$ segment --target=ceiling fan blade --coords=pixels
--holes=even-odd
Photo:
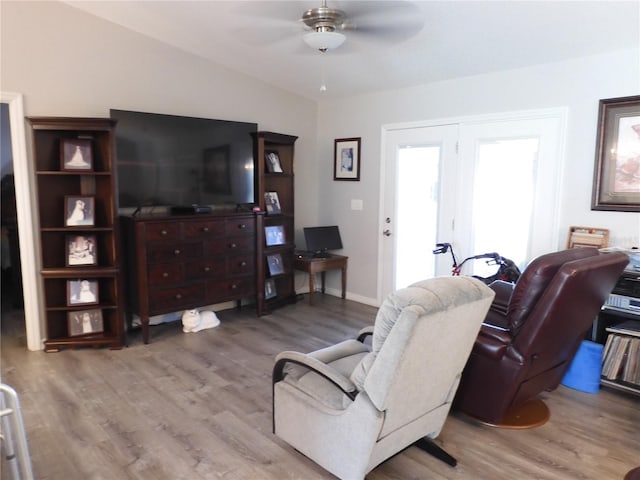
[[[421,16],[421,8],[414,2],[403,0],[390,1],[380,0],[381,1],[351,1],[333,2],[337,5],[331,5],[345,11],[348,18],[359,23],[375,23],[379,24],[394,23],[405,21],[415,16]]]
[[[390,45],[397,44],[414,36],[422,30],[423,26],[422,22],[415,22],[411,24],[371,26],[355,26],[345,31],[347,37],[362,39],[379,45],[383,44]]]
[[[266,46],[289,40],[293,37],[300,35],[300,27],[294,24],[293,26],[289,25],[281,26],[268,26],[268,25],[253,27],[246,26],[235,28],[230,32],[241,42],[254,46]]]
[[[233,6],[231,11],[240,21],[240,25],[232,30],[233,35],[241,42],[254,46],[267,46],[283,42],[300,35],[302,29],[300,19],[301,12],[299,2],[278,1],[274,2],[268,1],[242,1]]]
[[[239,16],[250,17],[252,23],[259,19],[266,21],[296,21],[300,20],[307,4],[315,6],[315,2],[283,1],[239,1],[233,8],[233,12]]]
[[[353,2],[342,2],[347,14],[347,20],[342,27],[347,35],[356,34],[360,37],[365,37],[369,41],[388,44],[394,44],[410,38],[418,33],[424,26],[425,21],[423,12],[418,6],[411,2],[405,1],[382,1],[366,2],[357,1]]]

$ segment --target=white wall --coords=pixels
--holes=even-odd
[[[379,210],[380,160],[381,126],[388,124],[437,120],[522,110],[558,107],[567,107],[569,112],[566,143],[566,159],[563,181],[564,197],[560,206],[559,248],[564,248],[569,225],[594,226],[611,229],[610,244],[620,246],[638,246],[640,242],[640,213],[624,212],[598,212],[590,210],[595,152],[598,100],[640,94],[640,44],[628,50],[564,62],[458,79],[394,91],[320,103],[318,140],[319,220],[321,224],[339,224],[343,237],[344,253],[349,256],[349,294],[367,303],[376,303],[378,277],[377,266],[378,245],[381,240]],[[333,139],[346,137],[362,137],[362,169],[360,182],[337,182],[332,180]],[[363,199],[364,211],[350,211],[350,200]],[[337,278],[331,278],[331,288],[337,288]]]
[[[348,297],[369,303],[376,303],[379,230],[380,138],[382,124],[423,121],[492,113],[565,106],[569,109],[564,187],[566,194],[561,206],[560,239],[564,238],[568,225],[590,225],[612,229],[612,244],[640,244],[640,213],[590,212],[598,99],[640,94],[640,53],[637,47],[611,54],[493,74],[464,78],[395,91],[324,102],[319,105],[283,91],[92,16],[64,4],[53,2],[1,2],[0,89],[24,94],[26,115],[85,116],[108,116],[110,108],[116,108],[257,122],[260,129],[300,136],[296,146],[296,240],[300,243],[302,226],[337,223],[341,228],[346,255],[350,255]],[[344,137],[363,137],[361,182],[333,182],[333,139]],[[363,199],[364,211],[350,211],[350,199]],[[338,275],[328,274],[329,287],[338,291]]]
[[[3,2],[0,35],[1,54],[0,88],[4,91],[21,92],[25,99],[25,115],[30,116],[108,116],[111,108],[253,122],[257,122],[259,129],[299,136],[296,146],[297,159],[310,158],[314,156],[317,124],[317,107],[314,102],[267,85],[258,80],[227,69],[58,2]],[[305,192],[298,191],[297,206],[300,217],[313,218],[316,214],[314,202],[305,202],[309,193],[316,197],[315,183],[303,160],[295,170],[301,181],[309,184]]]
[[[258,80],[235,72],[90,15],[60,2],[11,2],[3,0],[0,4],[0,92],[20,92],[24,98],[24,112],[26,116],[108,117],[110,108],[255,122],[260,129],[298,136],[296,176],[307,187],[296,191],[297,214],[315,224],[317,189],[313,176],[316,172],[303,160],[315,157],[317,122],[317,106],[314,102],[267,85]],[[35,252],[21,252],[27,256]],[[26,292],[33,297],[36,292]],[[29,183],[33,190],[33,178]]]

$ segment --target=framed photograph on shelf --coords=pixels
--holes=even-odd
[[[67,251],[66,258],[66,266],[92,266],[97,265],[97,254],[96,250],[97,242],[95,235],[77,234],[79,235],[66,235],[66,247]]]
[[[283,173],[283,171],[280,160],[278,151],[271,150],[265,152],[265,160],[268,173]]]
[[[92,196],[65,196],[65,226],[95,226],[95,218],[94,214],[95,210],[95,198]]]
[[[276,287],[275,282],[273,279],[266,279],[265,282],[265,299],[267,300],[276,297],[277,295]]]
[[[60,141],[61,161],[61,167],[63,171],[93,171],[92,144],[91,139],[63,139]]]
[[[267,256],[267,261],[269,272],[271,276],[279,275],[284,273],[284,267],[281,255],[279,254],[273,254]]]
[[[640,212],[640,96],[633,96],[600,100],[597,133],[596,156],[591,209],[596,210]]]
[[[360,169],[361,165],[360,158],[360,148],[361,138],[357,138],[352,138],[336,139],[334,143],[335,144],[334,155],[334,180],[343,180],[360,181]]]
[[[98,281],[91,279],[80,279],[76,280],[67,280],[67,306],[99,304],[98,285]]]
[[[104,330],[102,310],[98,309],[92,309],[90,310],[72,311],[67,313],[68,321],[68,330],[69,336],[76,336],[93,334],[98,333],[102,333]]]
[[[272,215],[277,214],[281,214],[281,208],[277,192],[273,191],[271,192],[265,192],[264,197],[265,195],[265,206],[267,214]]]
[[[265,232],[266,246],[285,245],[284,225],[277,225],[275,226],[265,226]]]

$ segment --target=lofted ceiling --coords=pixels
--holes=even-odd
[[[309,31],[300,19],[305,10],[320,6],[322,0],[302,1],[126,1],[65,1],[70,5],[127,28],[302,96],[317,100],[399,88],[455,78],[599,54],[621,49],[638,47],[640,43],[640,0],[491,1],[487,0],[465,1],[327,1],[329,7],[343,10],[351,22],[344,45],[323,54],[303,43],[303,35]]]

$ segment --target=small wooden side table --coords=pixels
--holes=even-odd
[[[325,294],[325,272],[331,270],[340,269],[342,274],[342,299],[346,298],[346,285],[348,257],[338,255],[330,254],[326,257],[317,257],[302,255],[296,255],[294,265],[295,269],[309,273],[309,304],[313,306],[313,302],[315,287],[315,273],[321,273],[321,292]]]

